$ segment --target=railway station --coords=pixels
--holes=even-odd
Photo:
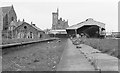
[[[34,72],[41,71],[63,71],[67,72],[67,71],[83,73],[106,73],[107,70],[107,73],[118,73],[119,69],[118,64],[120,56],[118,53],[118,40],[114,39],[107,39],[103,37],[106,37],[105,31],[106,32],[105,26],[106,24],[95,20],[91,18],[89,18],[84,21],[69,27],[69,24],[67,19],[63,19],[62,17],[59,17],[59,10],[57,7],[57,12],[52,12],[52,26],[50,30],[46,31],[41,29],[36,26],[40,24],[29,23],[23,19],[23,21],[17,20],[17,15],[14,9],[13,4],[12,6],[2,7],[0,9],[2,10],[1,13],[2,20],[1,24],[3,25],[0,30],[2,39],[1,38],[2,43],[0,43],[0,70],[3,73],[15,71],[15,72],[22,71],[30,71]],[[86,37],[84,38],[78,38],[77,35],[80,37]],[[114,37],[117,33],[113,33]],[[68,38],[70,37],[74,37],[75,35],[75,38]],[[99,39],[99,38],[103,38],[104,39]],[[48,21],[47,19],[46,22]]]

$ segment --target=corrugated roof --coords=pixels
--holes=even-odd
[[[91,19],[88,19],[85,21],[79,23],[75,25],[73,25],[65,29],[77,29],[85,25],[96,25],[100,27],[105,28],[105,24],[97,21],[94,21],[94,20],[90,18]]]

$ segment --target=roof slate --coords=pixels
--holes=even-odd
[[[44,31],[42,30],[36,26],[32,25],[28,24],[30,23],[25,22],[21,22],[21,24],[20,25],[15,28],[17,28],[25,24],[29,25],[30,26],[39,31]]]
[[[40,31],[43,31],[41,29],[33,25],[31,25],[32,27]]]

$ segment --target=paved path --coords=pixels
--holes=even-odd
[[[114,57],[104,53],[102,53],[96,49],[93,48],[89,46],[84,44],[80,44],[81,47],[83,47],[79,50],[84,53],[87,58],[92,60],[95,64],[97,68],[98,68],[102,71],[118,71],[118,58]],[[96,52],[97,52],[97,53],[96,54]]]
[[[95,71],[93,66],[92,66],[81,52],[77,49],[76,50],[76,46],[72,44],[72,43],[68,38],[68,42],[66,44],[66,48],[63,53],[61,60],[57,67],[57,71]]]

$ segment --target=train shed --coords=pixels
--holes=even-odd
[[[91,38],[95,38],[104,37],[105,35],[105,24],[101,22],[96,21],[91,18],[90,18],[86,19],[86,20],[75,25],[69,26],[71,27],[66,28],[67,34],[71,36],[78,34],[82,36],[85,36]]]

